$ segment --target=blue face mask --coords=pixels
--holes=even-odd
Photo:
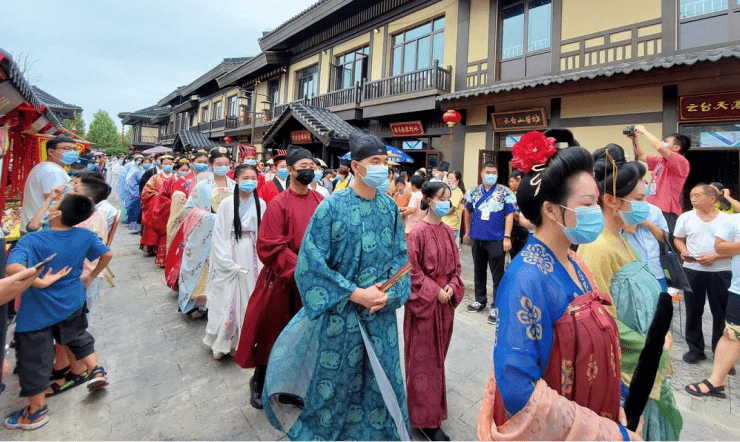
[[[69,176],[74,176],[78,175],[79,171],[75,169],[70,169],[68,173]]]
[[[156,165],[157,167],[161,167],[162,165],[161,161],[156,161]]]
[[[604,226],[604,221],[603,214],[599,206],[579,207],[574,210],[563,206],[560,206],[564,209],[574,211],[576,215],[576,226],[573,228],[569,228],[562,225],[563,231],[570,242],[577,245],[590,243],[596,240],[603,230]]]
[[[448,184],[448,185],[452,191],[453,190],[457,187],[455,184],[454,184]]]
[[[180,172],[178,172],[178,176],[182,177],[183,176],[187,175],[188,172],[184,171]]]
[[[451,206],[451,202],[449,200],[447,201],[437,201],[435,202],[435,206],[433,210],[436,215],[441,218],[442,217],[446,215],[447,215],[450,210]]]
[[[206,171],[208,169],[208,165],[203,163],[197,163],[193,165],[194,170],[199,173]]]
[[[497,182],[497,175],[495,174],[485,174],[483,178],[484,183],[488,186],[492,186],[496,184]]]
[[[248,159],[244,161],[244,164],[249,165],[256,166],[256,160],[252,159]]]
[[[365,176],[361,178],[365,184],[373,188],[378,189],[383,185],[385,181],[388,181],[388,166],[380,164],[382,165],[369,165],[367,166],[363,165],[366,169],[367,172]]]
[[[255,180],[244,180],[239,182],[239,189],[243,192],[248,193],[252,192],[256,189],[257,185],[257,181]]]
[[[67,151],[62,154],[62,162],[67,165],[70,165],[76,162],[79,158],[79,154],[75,151]]]
[[[316,170],[318,171],[314,171],[314,182],[320,182],[323,176],[323,173],[324,172]]]
[[[390,185],[390,180],[388,179],[386,179],[384,183],[380,185],[377,189],[377,193],[385,193],[389,187]]]
[[[71,184],[66,184],[62,192],[64,196],[65,195],[66,195],[73,190],[73,186],[69,185]]]
[[[90,163],[87,165],[87,169],[90,171],[93,171],[95,167],[95,164],[94,163]]]
[[[148,170],[151,169],[152,165],[153,164],[147,163],[143,164],[143,166],[144,170]]]
[[[230,168],[229,166],[216,166],[218,167],[214,167],[214,174],[218,176],[224,176],[229,172]]]
[[[648,183],[646,186],[646,197],[647,197],[651,196],[652,192],[651,194],[651,187]]]
[[[173,170],[173,166],[171,165],[166,165],[162,167],[163,172],[167,173],[171,173]]]
[[[279,168],[281,169],[277,169],[277,174],[280,179],[284,180],[288,178],[289,174],[289,172],[287,168]]]
[[[629,201],[631,207],[631,211],[627,212],[619,212],[622,219],[626,225],[638,225],[647,219],[649,215],[650,211],[650,207],[646,202],[640,201]]]

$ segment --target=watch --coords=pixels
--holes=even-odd
[[[504,238],[507,239],[511,239],[511,236],[509,235],[504,235]]]

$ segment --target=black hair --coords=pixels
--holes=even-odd
[[[613,196],[619,198],[624,198],[632,192],[647,172],[645,167],[640,161],[626,161],[624,151],[622,147],[613,143],[611,143],[603,148],[597,150],[593,153],[594,165],[594,177],[599,188],[601,203],[605,194],[614,194]],[[614,163],[607,158],[607,150]],[[613,168],[616,164],[616,170]]]
[[[445,189],[450,190],[448,185],[441,181],[428,181],[422,184],[421,190],[423,197],[421,201],[420,208],[422,210],[427,210],[429,207],[429,199],[437,194],[440,190]]]
[[[87,190],[86,195],[92,199],[96,204],[106,199],[109,195],[111,191],[110,185],[103,179],[96,177],[94,173],[86,173],[79,176],[80,183],[84,185]]]
[[[406,183],[405,178],[402,176],[398,176],[394,181],[395,184],[403,184],[405,187]]]
[[[46,146],[47,149],[56,149],[58,144],[63,143],[70,143],[75,144],[75,141],[70,137],[66,135],[61,135],[47,141]]]
[[[191,162],[193,162],[198,158],[203,157],[208,158],[208,154],[204,152],[196,152],[192,155],[192,159]]]
[[[221,157],[225,157],[231,161],[231,158],[227,149],[219,147],[214,147],[216,148],[211,149],[208,159],[209,163],[213,164],[216,159]],[[221,149],[223,149],[227,151],[228,152],[222,152]]]
[[[521,171],[517,170],[513,170],[509,175],[509,178],[516,178],[521,179],[523,175]]]
[[[324,177],[324,178],[331,175],[332,174],[332,170],[330,169],[325,169],[323,172],[322,177]]]
[[[570,195],[571,191],[569,179],[579,173],[585,172],[591,175],[593,171],[594,160],[588,150],[579,146],[571,146],[557,151],[546,164],[545,168],[538,174],[537,172],[523,173],[519,189],[516,196],[518,205],[523,216],[539,228],[543,221],[541,210],[544,202],[548,201],[555,204],[563,205]],[[539,187],[535,178],[539,179]]]
[[[462,173],[459,171],[449,171],[451,172],[447,172],[447,174],[454,174],[458,182],[457,186],[465,195],[466,191],[465,186],[462,179]]]
[[[59,209],[61,212],[61,220],[62,224],[68,227],[72,227],[90,218],[95,210],[95,207],[91,198],[83,195],[75,194],[67,194],[59,204]]]
[[[687,136],[683,134],[677,133],[672,133],[664,138],[673,137],[675,140],[675,144],[681,148],[680,154],[685,154],[691,147],[691,139]]]
[[[235,240],[238,242],[241,238],[242,234],[242,228],[239,208],[241,199],[238,188],[238,183],[233,196],[234,202],[234,214],[233,223],[235,236]],[[234,170],[234,178],[237,179],[243,170],[252,170],[259,176],[256,166],[244,164],[239,164]],[[260,200],[257,194],[256,188],[252,193],[254,199],[257,217],[257,228],[259,229],[261,218],[261,209]]]
[[[718,182],[711,182],[710,185],[716,188],[719,192],[718,201],[720,206],[719,209],[725,211],[729,211],[732,207],[731,203],[725,198],[723,191],[725,187],[722,183]]]
[[[498,168],[496,164],[492,162],[489,161],[484,163],[481,170],[482,170],[488,167],[492,168],[496,168],[498,171]]]
[[[700,187],[704,193],[706,195],[713,198],[718,202],[721,195],[722,196],[721,192],[717,190],[713,184],[699,183],[692,187],[692,189]]]
[[[425,181],[425,180],[424,176],[417,174],[413,175],[410,180],[411,185],[412,185],[418,189],[421,189]]]

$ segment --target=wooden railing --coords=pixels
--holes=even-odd
[[[224,128],[226,124],[226,119],[218,119],[220,120],[215,120],[211,121],[211,128],[212,130]]]
[[[334,91],[314,97],[309,100],[309,105],[316,107],[327,109],[328,108],[352,104],[359,104],[362,95],[361,93],[362,89],[358,82],[356,85],[350,88]]]
[[[451,92],[452,69],[449,65],[447,69],[439,67],[436,61],[435,65],[431,68],[419,70],[376,81],[365,83],[363,87],[363,101],[374,100],[400,95],[432,90],[441,90],[447,92]]]

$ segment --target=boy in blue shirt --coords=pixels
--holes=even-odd
[[[74,355],[86,368],[88,390],[95,391],[108,385],[105,371],[98,363],[94,348],[94,339],[86,329],[88,325],[85,314],[86,288],[94,278],[104,270],[112,258],[112,253],[92,231],[73,227],[91,216],[95,208],[91,199],[83,195],[67,194],[48,217],[50,229],[30,233],[22,237],[8,257],[7,274],[12,275],[36,264],[52,255],[57,254],[45,267],[49,269],[44,275],[33,282],[31,288],[24,292],[17,318],[15,335],[18,372],[21,388],[20,396],[30,398],[28,406],[9,415],[5,421],[6,428],[30,430],[38,428],[48,422],[48,408],[45,404],[45,393],[48,388],[54,361],[54,342],[68,346]],[[91,261],[99,258],[98,264],[90,274],[81,278],[83,263],[86,258]]]

